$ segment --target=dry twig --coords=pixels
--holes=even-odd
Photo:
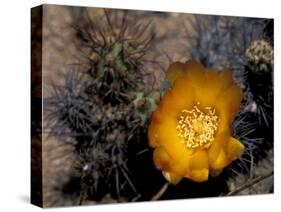
[[[262,176],[259,176],[248,182],[238,187],[234,190],[229,192],[229,193],[226,194],[226,196],[231,196],[237,194],[242,191],[262,181],[272,176],[273,176],[273,171],[270,171],[270,172]]]
[[[165,183],[161,188],[151,199],[151,201],[159,200],[163,195],[167,189],[169,185],[169,183]]]

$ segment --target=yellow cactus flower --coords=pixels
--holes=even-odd
[[[185,63],[175,62],[170,65],[167,72],[167,78],[171,84],[171,89],[165,93],[158,108],[153,112],[152,119],[148,132],[149,141],[149,145],[154,148],[153,157],[154,163],[157,169],[161,170],[165,178],[172,184],[176,184],[183,178],[188,178],[194,181],[199,182],[207,181],[210,173],[218,173],[236,159],[242,155],[245,146],[239,141],[231,136],[231,124],[240,107],[240,104],[243,97],[243,92],[235,83],[232,77],[231,71],[225,69],[218,73],[204,67],[195,61],[190,60]]]

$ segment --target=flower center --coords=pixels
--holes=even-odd
[[[197,105],[201,104],[199,102],[190,110],[185,110],[187,109],[182,110],[179,119],[178,124],[176,128],[179,132],[178,135],[183,143],[189,148],[195,148],[203,146],[207,148],[211,145],[214,139],[214,136],[217,129],[218,123],[218,117],[215,112],[215,108],[207,107],[205,108],[204,112],[199,109]]]

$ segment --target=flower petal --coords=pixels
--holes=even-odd
[[[176,129],[177,123],[177,119],[170,118],[166,118],[164,121],[157,124],[157,135],[155,136],[157,140],[157,142],[161,145],[171,158],[172,160],[179,161],[183,158],[188,156],[188,151],[185,145],[183,144],[178,136],[178,133]]]
[[[204,81],[204,85],[193,85],[196,87],[195,92],[195,97],[198,102],[200,102],[201,108],[202,109],[206,107],[214,107],[216,98],[219,94],[220,90],[220,84],[218,75],[213,71],[212,70],[208,70],[204,72],[204,76],[201,77],[205,78],[201,81]]]
[[[179,183],[182,178],[182,177],[175,174],[171,172],[162,172],[163,175],[167,181],[175,185]]]
[[[152,120],[150,125],[148,129],[148,133],[149,145],[154,148],[159,146],[158,140],[158,136],[159,130],[158,126],[161,122],[160,114],[158,110],[157,110],[153,112],[152,116]]]
[[[208,153],[204,150],[197,150],[195,153],[190,156],[189,160],[189,164],[187,173],[184,175],[187,177],[193,180],[193,181],[200,182],[206,181],[208,180],[209,172]]]
[[[245,148],[243,144],[238,140],[232,137],[230,137],[227,147],[227,156],[231,161],[236,159],[242,155]]]
[[[222,91],[223,91],[228,88],[232,86],[234,84],[233,75],[232,77],[232,72],[228,69],[222,69],[224,70],[220,71],[218,75],[219,75],[220,86]]]
[[[217,98],[221,95],[220,94],[224,92],[227,88],[231,87],[234,83],[231,72],[230,71],[226,69],[218,73],[210,69],[206,69],[204,73],[204,79],[201,80],[204,82],[204,85],[199,84],[197,85],[193,85],[196,87],[195,92],[195,97],[197,101],[201,103],[202,107],[202,108],[207,107],[215,107]]]
[[[209,173],[209,169],[207,168],[202,168],[204,169],[196,170],[192,170],[190,175],[188,176],[186,176],[196,182],[204,182],[208,180]]]
[[[231,162],[227,156],[224,149],[222,148],[220,148],[219,153],[216,159],[214,159],[216,160],[212,162],[211,167],[214,169],[222,169],[224,168]]]
[[[171,115],[174,115],[174,117],[178,118],[179,115],[182,110],[185,109],[187,110],[193,107],[194,103],[194,92],[193,88],[189,86],[185,86],[185,87],[180,84],[181,80],[175,82],[173,90],[171,92],[174,98],[173,101],[169,102],[174,106],[169,107],[172,109],[176,110],[178,112],[173,114],[170,112]]]
[[[165,171],[169,171],[170,169],[170,167],[171,159],[167,153],[162,147],[159,147],[155,149],[153,153],[153,160],[156,167],[161,170]]]
[[[188,86],[184,86],[180,83],[181,79],[178,83],[178,81],[175,82],[173,89],[167,92],[166,93],[162,99],[158,109],[159,109],[162,114],[163,117],[170,116],[174,118],[178,118],[179,113],[184,109],[188,109],[192,107],[193,103],[193,90],[191,87],[189,90]]]
[[[218,113],[220,119],[219,124],[219,130],[222,131],[229,127],[233,120],[236,114],[239,110],[241,101],[243,97],[243,93],[241,88],[236,85],[232,85],[232,86],[225,90],[225,92],[222,92],[217,99],[215,108]]]
[[[168,68],[166,75],[167,80],[171,83],[172,86],[175,81],[175,80],[184,74],[185,68],[185,64],[180,62],[175,62],[171,64]]]
[[[185,78],[186,82],[187,82],[193,86],[195,88],[202,87],[205,83],[205,67],[193,60],[190,60],[185,63],[185,70],[184,75],[181,77]]]
[[[197,103],[201,103],[203,107],[212,106],[214,105],[215,99],[218,94],[220,89],[219,85],[219,78],[216,73],[210,70],[206,71],[204,67],[200,64],[193,60],[189,60],[191,61],[186,62],[185,66],[186,70],[182,76],[182,77],[175,82],[181,84],[181,86],[186,88],[188,85],[189,89],[187,90],[193,90],[194,95],[193,96],[193,104]],[[182,96],[188,96],[186,95],[188,94],[184,95]]]
[[[179,160],[177,161],[173,161],[171,164],[171,171],[176,174],[180,176],[183,176],[187,173],[189,164],[190,156],[191,152],[188,153],[188,154],[183,157]]]
[[[208,155],[206,150],[198,149],[200,150],[196,150],[191,156],[190,154],[189,163],[189,169],[192,170],[196,170],[204,168],[208,168]]]
[[[224,168],[222,164],[226,164],[226,160],[227,160],[225,152],[225,146],[226,146],[229,139],[230,135],[229,131],[223,131],[225,132],[220,132],[220,133],[216,135],[215,139],[212,144],[208,150],[208,154],[209,162],[210,167],[214,169],[219,169]]]

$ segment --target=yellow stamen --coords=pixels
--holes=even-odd
[[[197,105],[201,104],[199,102],[190,110],[182,110],[179,119],[177,127],[178,132],[178,136],[181,138],[183,143],[189,148],[195,148],[203,146],[207,148],[211,145],[214,139],[214,136],[216,132],[218,124],[218,117],[215,112],[215,109],[210,107],[206,107],[204,112],[199,109]]]

